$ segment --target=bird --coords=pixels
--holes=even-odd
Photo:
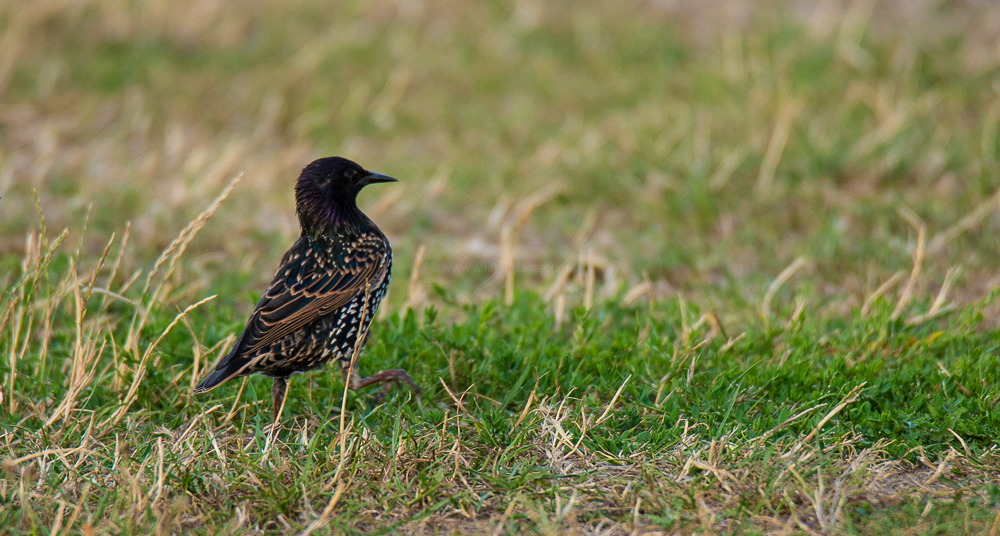
[[[397,182],[396,178],[366,170],[351,160],[336,156],[317,159],[305,166],[295,184],[296,211],[301,231],[300,236],[282,258],[271,282],[255,307],[234,347],[217,365],[213,372],[194,388],[194,395],[210,391],[228,380],[257,373],[273,378],[272,393],[275,421],[279,418],[289,376],[311,370],[333,360],[340,366],[345,384],[353,391],[378,383],[384,384],[380,397],[384,397],[394,383],[403,382],[419,395],[420,390],[408,373],[400,369],[387,370],[362,378],[357,367],[357,357],[367,338],[369,327],[389,285],[392,265],[392,251],[388,239],[372,220],[358,208],[356,198],[361,189],[370,184]]]

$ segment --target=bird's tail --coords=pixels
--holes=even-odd
[[[240,369],[232,370],[228,367],[219,367],[210,375],[196,386],[192,394],[200,394],[209,391],[213,389],[227,380],[235,376],[239,375]]]

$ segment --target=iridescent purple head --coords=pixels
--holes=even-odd
[[[303,169],[295,187],[296,207],[302,229],[307,232],[321,231],[329,227],[363,222],[368,220],[357,207],[356,198],[361,189],[370,184],[388,182],[397,182],[395,178],[365,170],[353,161],[340,157],[328,157],[314,160]]]

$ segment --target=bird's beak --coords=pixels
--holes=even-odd
[[[399,181],[396,178],[382,174],[373,172],[370,172],[367,176],[364,181],[365,184],[380,183],[395,182]]]

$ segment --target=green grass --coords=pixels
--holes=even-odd
[[[171,325],[176,311],[149,301],[149,317],[130,351],[130,308],[66,286],[66,258],[14,282],[5,308],[12,335],[18,322],[51,323],[46,346],[21,355],[12,337],[4,348],[17,354],[18,375],[5,387],[6,439],[12,451],[0,489],[3,494],[2,525],[25,530],[67,518],[69,505],[86,513],[80,530],[93,524],[118,533],[163,526],[211,532],[244,528],[297,532],[313,521],[336,485],[345,486],[328,531],[428,530],[422,520],[462,532],[488,529],[515,498],[523,503],[504,520],[510,530],[566,530],[607,519],[636,526],[679,528],[709,525],[760,531],[763,518],[819,521],[811,502],[818,499],[829,523],[874,530],[881,525],[857,513],[874,508],[881,516],[911,518],[913,506],[883,511],[872,502],[939,502],[942,526],[953,521],[957,493],[976,527],[998,503],[996,438],[1000,430],[996,331],[978,331],[984,304],[969,306],[941,321],[908,326],[892,317],[892,304],[879,299],[868,316],[828,319],[799,316],[725,336],[694,324],[699,311],[677,299],[626,306],[611,300],[588,311],[576,307],[558,328],[540,295],[520,291],[511,307],[489,300],[478,306],[445,305],[448,321],[434,308],[379,320],[361,364],[365,371],[404,366],[426,390],[419,400],[398,389],[384,405],[374,405],[370,394],[348,394],[346,428],[341,436],[342,385],[329,368],[294,378],[278,443],[269,445],[269,381],[252,377],[238,400],[239,381],[196,401],[189,393],[195,376],[191,344],[199,345],[203,363],[219,353],[205,354],[241,326],[233,303],[214,302],[190,313],[142,361],[148,347]],[[146,370],[127,412],[115,421],[137,369]],[[74,400],[70,418],[46,420],[65,400]],[[825,473],[826,492],[816,491]]]
[[[1000,505],[1000,337],[996,288],[1000,114],[992,5],[917,7],[905,2],[803,9],[765,1],[743,18],[734,11],[612,3],[367,3],[125,4],[96,0],[63,9],[29,4],[0,6],[0,424],[0,534],[273,533],[625,534],[642,533],[997,534]],[[420,398],[397,388],[382,405],[368,392],[345,394],[338,372],[326,368],[293,378],[278,433],[271,430],[270,381],[256,376],[194,399],[190,390],[230,345],[297,229],[291,186],[298,169],[315,156],[340,153],[402,182],[365,191],[360,202],[388,234],[397,256],[393,284],[359,364],[363,373],[404,367],[425,390]]]

